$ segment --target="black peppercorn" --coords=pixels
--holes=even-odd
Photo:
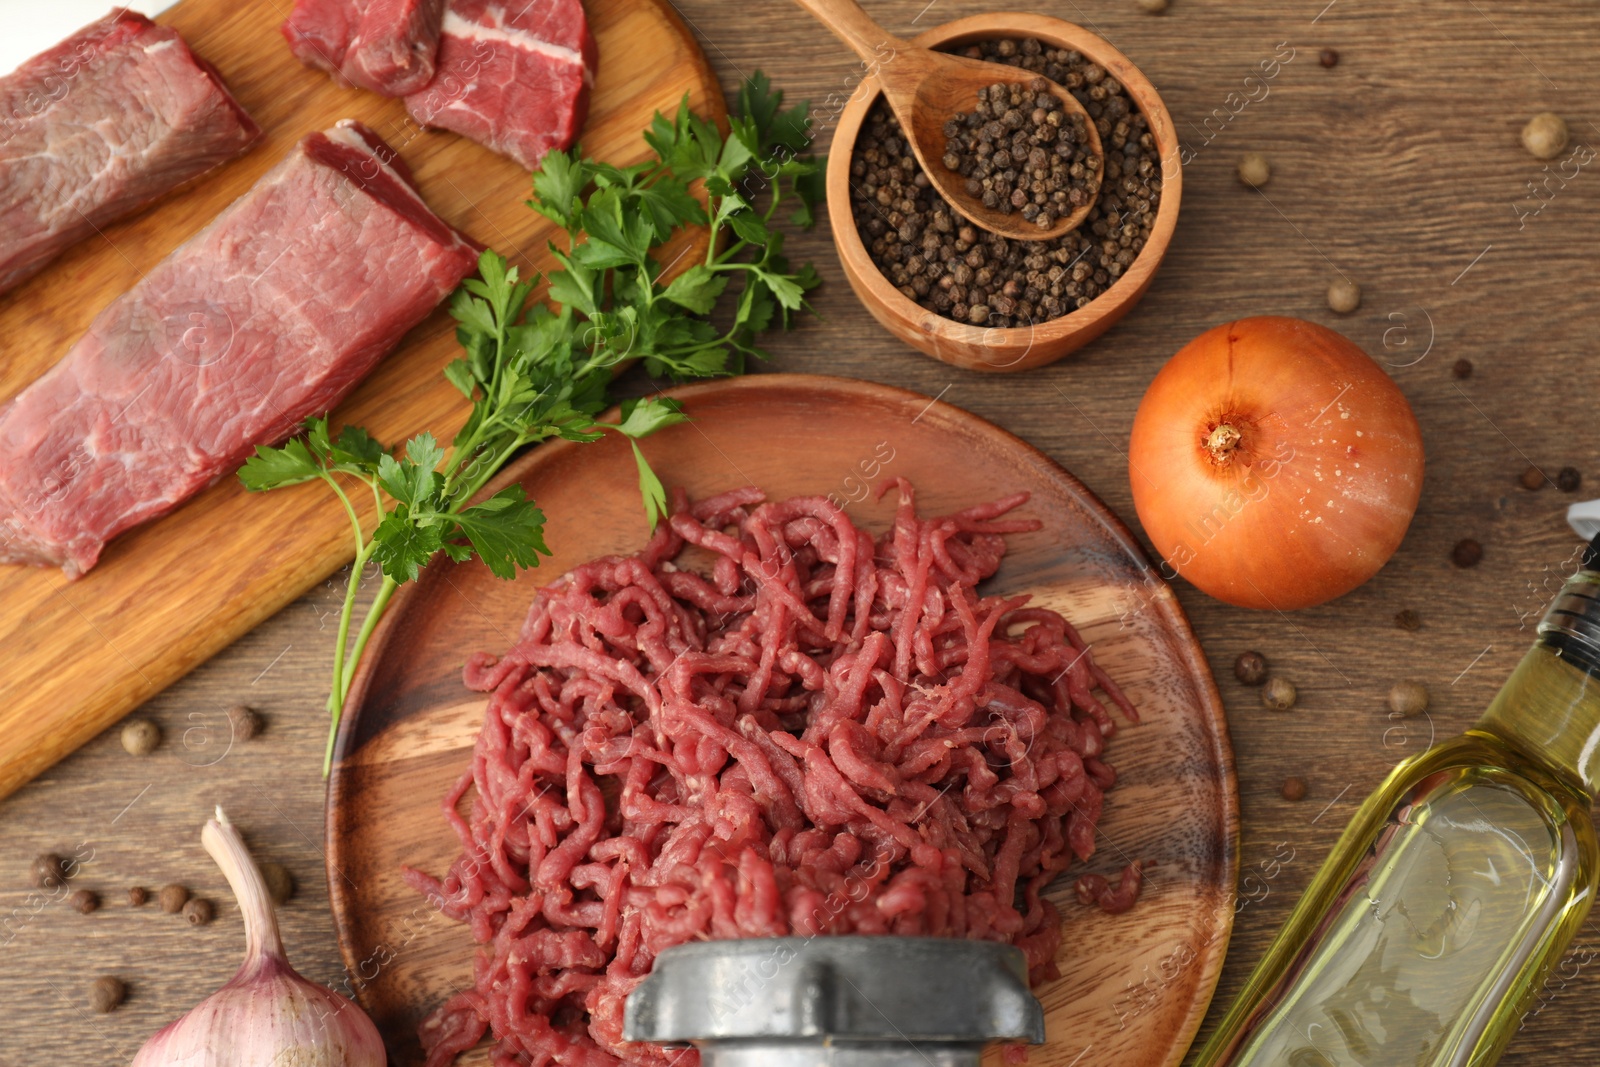
[[[1415,631],[1421,628],[1421,619],[1417,612],[1411,609],[1403,609],[1394,615],[1394,623],[1397,628],[1409,631]]]
[[[1321,49],[1319,56],[1320,65],[1325,68],[1333,68],[1338,64],[1340,57],[1337,50],[1330,48]]]
[[[1453,548],[1451,556],[1453,564],[1461,568],[1467,568],[1477,565],[1483,557],[1483,548],[1479,542],[1470,538],[1459,541]]]
[[[189,890],[182,885],[170,884],[163,887],[159,893],[159,901],[162,911],[169,914],[175,914],[181,911],[189,899]]]
[[[93,891],[86,889],[81,889],[74,892],[68,899],[68,905],[81,914],[90,914],[99,908],[100,904],[99,896]]]
[[[1267,663],[1262,655],[1255,651],[1246,651],[1239,654],[1234,663],[1234,675],[1241,684],[1248,686],[1259,686],[1265,682],[1267,675]]]
[[[1581,473],[1575,468],[1569,466],[1559,469],[1556,478],[1556,485],[1562,492],[1575,492],[1581,486]]]
[[[261,731],[263,724],[261,717],[254,709],[242,704],[230,707],[227,712],[231,729],[231,736],[236,740],[251,740]]]
[[[1452,376],[1460,381],[1469,378],[1473,372],[1473,366],[1472,361],[1462,358],[1455,361],[1452,367]]]
[[[121,980],[113,976],[103,976],[92,982],[90,990],[90,1006],[95,1012],[103,1014],[113,1011],[123,1002],[126,996],[126,986]]]
[[[1307,794],[1307,785],[1304,779],[1296,776],[1292,776],[1285,779],[1280,789],[1280,794],[1285,800],[1294,801],[1301,801]]]
[[[270,860],[259,862],[259,868],[271,898],[275,904],[281,905],[287,902],[293,894],[294,884],[291,874],[282,864]]]
[[[47,852],[35,858],[30,869],[30,880],[35,888],[46,890],[53,890],[65,884],[68,876],[60,856]]]
[[[1080,158],[1072,118],[1056,107],[1046,109],[1042,126],[1034,121],[1044,87],[999,85],[985,90],[983,102],[992,117],[1019,110],[1023,127],[1009,130],[996,118],[985,119],[975,112],[946,125],[946,136],[975,143],[962,176],[979,181],[980,197],[1031,213],[1036,223],[1089,203],[1087,220],[1076,232],[1042,242],[1011,241],[965,224],[931,188],[901,135],[898,122],[881,99],[869,110],[852,149],[852,174],[859,163],[864,173],[851,183],[851,201],[858,232],[871,258],[895,288],[927,310],[966,323],[975,305],[987,309],[986,327],[1021,328],[1086,306],[1129,270],[1149,241],[1160,204],[1162,166],[1147,123],[1115,78],[1077,52],[1014,40],[1005,56],[994,39],[957,50],[963,55],[1022,68],[1069,90],[1099,90],[1089,107],[1103,143],[1105,179],[1099,196],[1084,195],[1094,169],[1086,153]],[[988,280],[950,279],[947,271],[976,247],[983,248]],[[921,235],[907,242],[893,240],[906,224]],[[1067,272],[1060,280],[1041,275],[1052,264]],[[900,216],[891,226],[886,217],[890,204]],[[923,259],[918,268],[909,263],[913,249]],[[1007,165],[994,163],[1004,151]],[[1020,205],[1010,198],[1020,190]]]

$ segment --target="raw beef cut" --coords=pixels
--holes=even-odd
[[[435,78],[424,90],[405,97],[408,110],[421,125],[455,131],[534,170],[547,150],[571,146],[584,121],[598,56],[580,0],[452,0],[445,12]]]
[[[293,54],[305,64],[322,69],[351,84],[384,95],[397,97],[424,88],[434,76],[444,0],[297,0],[282,30]]]
[[[394,151],[363,125],[348,122],[308,136],[249,191],[103,311],[61,361],[0,411],[0,561],[59,565],[72,578],[94,566],[106,542],[124,529],[166,512],[244,461],[255,445],[283,440],[308,416],[331,409],[418,322],[476,266],[478,247],[427,209]]]
[[[124,9],[90,25],[0,79],[0,292],[5,292],[38,271],[64,249],[180,185],[245,152],[262,132],[229,92],[214,69],[195,55],[176,32]]]

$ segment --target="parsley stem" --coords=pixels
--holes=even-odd
[[[360,545],[352,564],[338,626],[333,667],[333,683],[330,688],[327,708],[330,715],[330,725],[323,772],[326,779],[331,768],[332,755],[348,687],[343,680],[346,673],[346,645],[362,574],[376,543],[366,542]],[[352,667],[360,656],[359,645],[350,661]]]

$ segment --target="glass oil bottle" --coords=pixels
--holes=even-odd
[[[1591,908],[1599,867],[1591,804],[1600,791],[1600,541],[1598,536],[1541,621],[1537,639],[1473,729],[1401,763],[1363,804],[1197,1059],[1194,1067],[1487,1067],[1498,1059],[1552,966],[1556,964]]]

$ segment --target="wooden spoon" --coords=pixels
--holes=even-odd
[[[958,112],[970,112],[977,106],[979,90],[998,83],[1024,85],[1041,76],[1018,67],[935,52],[893,36],[876,24],[854,0],[795,0],[853,50],[876,78],[932,187],[962,216],[985,229],[1011,239],[1034,241],[1058,238],[1082,224],[1094,202],[1094,197],[1044,229],[1015,211],[1008,213],[986,207],[979,196],[968,193],[963,175],[944,167],[945,124]],[[1095,169],[1093,188],[1097,191],[1103,179],[1103,152],[1098,130],[1077,99],[1060,86],[1050,82],[1048,90],[1068,116],[1083,115]]]

